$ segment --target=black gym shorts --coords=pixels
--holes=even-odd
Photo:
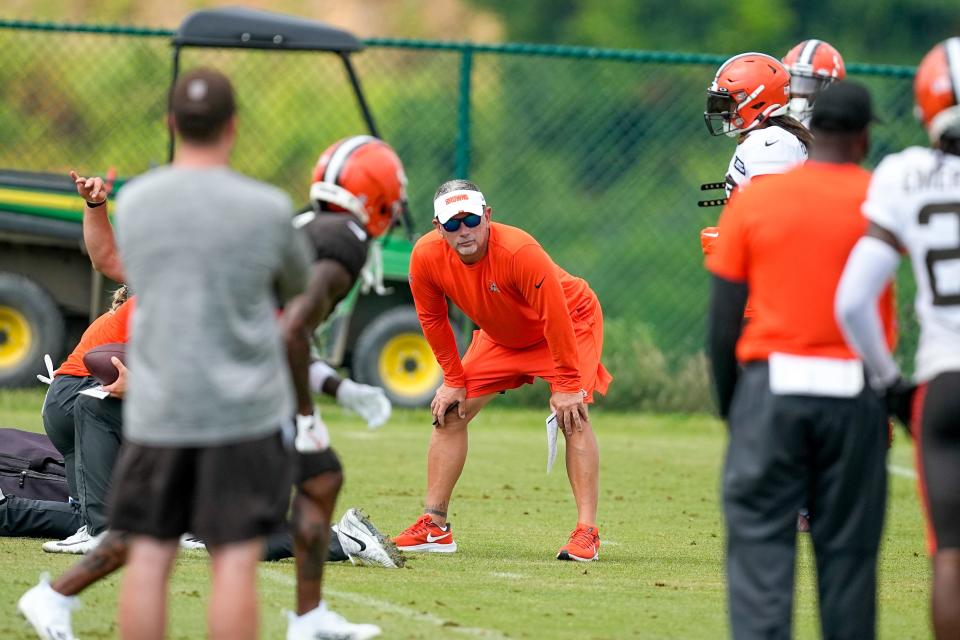
[[[159,447],[125,443],[120,454],[112,484],[110,528],[164,540],[175,539],[188,531],[203,539],[209,547],[245,541],[283,531],[290,496],[292,479],[292,452],[285,447],[279,431],[271,435],[237,443],[206,447]]]
[[[940,374],[919,389],[917,401],[920,411],[914,418],[914,437],[919,448],[920,470],[920,487],[928,522],[928,548],[931,553],[943,549],[960,549],[960,468],[960,372],[953,371]]]
[[[332,448],[328,447],[326,450],[313,453],[296,453],[296,460],[297,469],[296,476],[296,483],[300,484],[316,476],[327,473],[340,472],[342,467],[338,457]]]

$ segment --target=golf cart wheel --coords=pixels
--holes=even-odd
[[[353,374],[358,381],[382,387],[394,405],[404,407],[420,407],[428,405],[443,380],[443,374],[428,343],[423,335],[414,307],[408,305],[395,308],[382,314],[364,328],[357,341],[354,356]]]
[[[46,373],[43,363],[43,355],[49,353],[56,359],[62,355],[65,332],[63,317],[55,302],[45,291],[30,279],[14,273],[0,273],[0,387],[25,386],[36,383],[36,373]]]

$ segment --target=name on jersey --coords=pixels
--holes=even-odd
[[[904,179],[904,190],[908,192],[930,190],[939,190],[960,188],[960,168],[940,166],[930,171],[922,171],[918,170],[907,173]]]

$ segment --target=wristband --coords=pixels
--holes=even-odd
[[[100,207],[106,204],[107,199],[103,199],[105,200],[95,203],[93,203],[89,201],[86,201],[86,203],[87,207],[92,209],[95,208]]]

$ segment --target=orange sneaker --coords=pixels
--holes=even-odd
[[[450,522],[443,528],[433,522],[430,516],[425,514],[412,525],[393,539],[398,549],[405,551],[418,551],[448,553],[454,553],[457,549],[457,545],[453,539]]]
[[[562,547],[557,555],[557,560],[570,560],[584,562],[594,561],[599,558],[600,541],[596,527],[578,523],[577,527],[571,534],[567,544]]]

